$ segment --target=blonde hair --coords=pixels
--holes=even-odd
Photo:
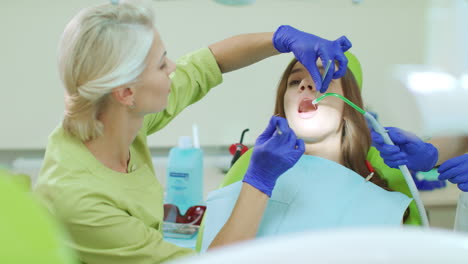
[[[152,46],[154,35],[153,31],[154,15],[151,9],[146,5],[127,1],[117,5],[107,4],[85,9],[78,13],[66,26],[59,45],[58,58],[59,73],[67,92],[65,102],[66,110],[63,125],[65,131],[83,141],[94,139],[102,135],[103,131],[103,124],[98,120],[98,116],[113,88],[123,85],[135,83],[146,67],[146,58]]]

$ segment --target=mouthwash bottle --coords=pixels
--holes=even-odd
[[[193,147],[191,137],[185,136],[179,138],[179,142],[178,146],[170,149],[166,177],[166,184],[167,186],[165,203],[175,204],[179,209],[181,214],[185,214],[188,208],[194,205],[200,205],[203,201],[203,153],[202,149]]]

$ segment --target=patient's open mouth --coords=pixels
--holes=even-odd
[[[300,103],[298,108],[298,112],[301,113],[312,112],[317,110],[317,105],[312,104],[313,99],[309,98],[304,98]]]

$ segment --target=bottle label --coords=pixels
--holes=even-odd
[[[171,188],[178,191],[182,191],[186,189],[187,189],[187,185],[189,178],[189,173],[179,172],[170,172],[169,174],[170,180],[169,184]]]
[[[191,204],[190,199],[191,195],[190,192],[189,179],[191,174],[190,170],[183,171],[177,170],[179,171],[173,171],[168,173],[168,186],[166,198],[166,202],[171,203],[177,205],[181,213],[184,214],[188,208]]]

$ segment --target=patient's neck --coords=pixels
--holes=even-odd
[[[305,143],[305,154],[308,155],[316,156],[327,159],[333,161],[342,165],[344,164],[343,155],[341,148],[341,136],[338,132],[325,138],[319,141],[312,143]]]

